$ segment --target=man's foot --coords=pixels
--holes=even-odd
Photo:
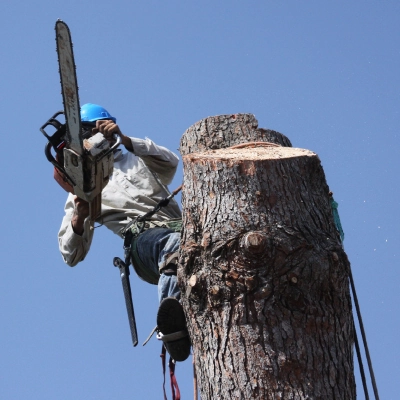
[[[161,333],[158,337],[163,341],[166,348],[171,357],[176,361],[184,361],[189,357],[191,344],[189,336],[186,327],[186,321],[183,309],[181,305],[177,299],[173,297],[167,297],[160,304],[157,316],[157,327]]]

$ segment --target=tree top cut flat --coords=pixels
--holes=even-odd
[[[317,154],[309,150],[298,148],[286,147],[282,147],[266,143],[264,146],[237,148],[230,148],[214,150],[211,150],[199,153],[192,153],[182,157],[185,159],[189,159],[193,161],[204,159],[236,160],[240,161],[247,160],[264,160],[285,159],[301,157],[317,157]]]
[[[186,155],[192,153],[201,152],[213,149],[227,148],[233,146],[251,142],[270,142],[287,147],[291,147],[291,142],[286,136],[278,132],[268,129],[258,128],[258,122],[253,114],[232,114],[228,115],[222,115],[205,118],[193,125],[185,131],[181,139],[180,146],[180,151],[181,155]]]

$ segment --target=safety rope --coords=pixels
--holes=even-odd
[[[176,379],[175,372],[175,363],[170,356],[169,361],[169,365],[170,381],[172,396],[172,400],[180,400],[181,398],[179,387]],[[164,377],[163,384],[163,388],[164,400],[167,400],[166,392],[165,388],[165,384],[166,362],[166,349],[164,345],[162,345],[162,352],[160,356],[162,360],[163,375]]]
[[[379,396],[371,359],[368,347],[364,326],[362,319],[360,308],[353,278],[351,267],[349,264],[349,278],[353,299],[355,306],[364,348],[365,355],[367,360],[370,376],[375,397],[376,400],[379,400]],[[353,319],[353,326],[355,341],[355,343],[358,360],[366,400],[369,400],[369,396],[367,387],[362,359],[356,331],[354,321]],[[338,209],[338,203],[333,198],[333,193],[329,192],[335,225],[340,235],[342,246],[343,247],[344,234],[340,220]]]
[[[137,220],[139,222],[143,222],[148,220],[156,213],[162,208],[167,206],[172,198],[182,190],[183,185],[181,185],[175,190],[167,197],[162,199],[153,209],[145,214],[138,217]]]
[[[160,356],[162,361],[163,377],[163,388],[164,400],[168,400],[167,399],[165,387],[165,374],[166,370],[165,363],[166,354],[166,350],[163,344],[162,347],[162,351]]]
[[[358,338],[356,332],[356,328],[353,319],[353,328],[355,345],[360,372],[364,391],[365,395],[365,400],[369,400],[368,388],[367,386],[365,374],[362,359],[361,353],[359,345]]]
[[[364,346],[364,349],[367,360],[370,375],[373,389],[376,400],[379,400],[379,396],[377,387],[371,359],[368,347],[365,331],[360,309],[357,296],[354,282],[351,270],[349,267],[349,276],[352,290],[353,300],[355,304],[357,315],[358,320]],[[368,394],[366,392],[366,397]]]

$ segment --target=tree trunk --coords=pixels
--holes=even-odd
[[[351,305],[348,283],[349,263],[336,230],[330,204],[329,191],[319,157],[311,151],[289,147],[291,141],[277,132],[257,129],[257,120],[250,113],[206,118],[188,129],[181,140],[184,167],[183,214],[183,232],[178,275],[194,353],[201,399],[356,399],[353,369],[353,331]]]

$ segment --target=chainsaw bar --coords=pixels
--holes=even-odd
[[[60,79],[66,123],[66,136],[68,147],[80,155],[84,154],[83,142],[81,134],[80,103],[79,103],[78,88],[72,42],[69,28],[66,23],[61,20],[57,20],[55,27]]]
[[[96,187],[95,180],[97,167],[93,162],[89,161],[86,154],[82,136],[79,98],[75,64],[70,30],[67,24],[61,20],[57,20],[55,25],[57,49],[60,79],[64,110],[66,130],[65,134],[67,153],[64,152],[64,165],[69,164],[67,169],[70,173],[76,168],[74,193],[78,196],[89,202],[91,227],[94,227],[94,221],[100,216],[101,210],[101,187],[95,195],[92,190]],[[105,174],[106,176],[111,165],[109,162],[105,168]]]

